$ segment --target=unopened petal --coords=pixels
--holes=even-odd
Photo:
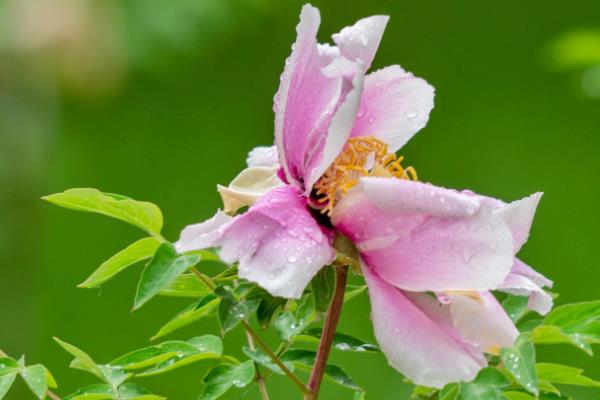
[[[361,60],[365,70],[369,68],[380,44],[385,28],[389,19],[389,16],[377,15],[358,20],[354,25],[344,28],[338,33],[331,35],[343,56],[351,60]]]
[[[275,188],[283,185],[277,174],[277,169],[270,167],[251,167],[242,171],[227,187],[218,185],[217,189],[224,203],[224,211],[228,213],[234,212],[245,206],[251,206],[261,197]]]

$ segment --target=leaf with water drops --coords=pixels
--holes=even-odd
[[[16,377],[16,372],[15,372],[7,374],[1,375],[0,376],[0,400],[4,398],[14,382]]]
[[[21,376],[28,386],[38,399],[44,399],[47,389],[48,389],[47,374],[46,368],[40,364],[23,367],[20,371]]]
[[[373,344],[367,343],[361,340],[346,334],[335,332],[332,344],[335,349],[343,351],[362,352],[380,352],[379,348]],[[322,331],[320,328],[315,328],[304,332],[294,338],[294,341],[313,343],[318,343],[321,337]]]
[[[505,400],[501,393],[510,384],[508,380],[502,372],[495,368],[489,367],[481,370],[473,381],[460,384],[459,394],[457,398],[461,400],[480,400],[484,399],[489,400]]]
[[[544,324],[559,326],[565,333],[578,333],[581,331],[585,331],[588,325],[600,320],[600,301],[593,301],[589,302],[585,302],[569,304],[560,306],[554,309],[548,314],[544,320]]]
[[[155,395],[143,388],[133,383],[126,383],[115,389],[107,384],[95,384],[87,386],[78,390],[74,393],[64,398],[64,400],[130,400],[163,400],[167,398],[161,396]]]
[[[324,370],[326,378],[342,386],[355,390],[362,391],[362,389],[344,370],[337,366],[333,365],[327,365]]]
[[[284,306],[287,300],[286,299],[272,296],[270,294],[266,293],[261,299],[256,313],[259,324],[262,329],[267,329],[270,325],[274,315],[279,309],[279,308]]]
[[[255,371],[254,362],[250,360],[238,365],[220,364],[210,370],[203,380],[203,385],[202,392],[198,400],[211,400],[219,398],[229,390],[232,386],[241,387],[245,387],[254,379]]]
[[[46,196],[41,198],[56,205],[74,210],[101,214],[118,219],[138,227],[153,235],[159,235],[162,228],[163,218],[161,211],[156,205],[148,202],[137,201],[124,196],[101,192],[95,189],[87,188],[76,188],[59,193]]]
[[[159,293],[160,296],[180,297],[199,298],[211,293],[210,289],[192,273],[186,273],[178,276],[171,284],[164,288]]]
[[[0,357],[0,377],[6,375],[10,375],[18,372],[20,368],[19,364],[13,359],[9,357]]]
[[[322,268],[311,281],[311,287],[314,299],[315,308],[317,312],[326,312],[334,292],[336,279],[334,267],[329,265]]]
[[[259,349],[252,350],[247,347],[243,347],[243,351],[250,359],[259,364],[280,375],[284,375],[284,373],[279,366],[275,364],[269,356]],[[283,364],[292,372],[294,368],[293,362],[287,361]]]
[[[506,299],[502,303],[503,307],[511,319],[515,324],[517,323],[525,316],[529,313],[528,304],[528,297],[524,296],[507,295]]]
[[[162,337],[176,330],[186,326],[203,318],[210,315],[213,311],[219,305],[220,299],[213,294],[209,294],[192,304],[179,313],[159,329],[159,330],[152,338],[152,340]]]
[[[538,387],[538,380],[535,365],[535,349],[528,336],[522,334],[517,339],[513,347],[502,349],[500,353],[500,357],[505,367],[511,374],[519,384],[523,386],[527,391],[537,396],[539,392]]]
[[[134,303],[134,310],[138,309],[162,290],[167,287],[181,274],[200,261],[200,257],[196,255],[187,255],[179,256],[171,243],[162,243],[143,271],[138,286]]]
[[[538,363],[536,366],[536,370],[539,378],[555,384],[560,384],[581,386],[594,387],[600,387],[600,382],[594,380],[583,375],[583,370],[576,368],[563,365],[548,363]]]
[[[64,396],[64,400],[106,400],[114,398],[114,394],[113,389],[110,385],[106,384],[93,384],[79,389],[75,392],[65,397]]]
[[[147,237],[137,241],[115,255],[106,261],[83,282],[78,286],[84,288],[94,288],[109,280],[126,268],[139,262],[150,258],[156,251],[160,244],[160,240],[154,237]]]
[[[286,341],[301,333],[304,330],[314,321],[316,314],[313,303],[312,296],[304,296],[298,303],[296,309],[293,311],[286,311],[280,314],[274,323],[275,329],[279,332],[281,337]]]
[[[91,373],[101,378],[102,378],[102,372],[98,365],[94,361],[89,355],[80,349],[73,345],[54,337],[54,340],[66,351],[76,358],[72,362],[71,367],[83,370]]]
[[[218,311],[219,320],[223,334],[226,333],[238,325],[241,321],[249,318],[258,308],[260,301],[256,299],[246,300],[238,300],[238,296],[233,292],[227,291],[224,287],[220,287],[214,292],[217,293],[223,292],[224,293],[219,295],[222,296]]]
[[[560,327],[551,325],[541,325],[532,330],[530,336],[531,341],[536,344],[569,344],[583,351],[587,354],[591,356],[593,355],[592,347],[588,342],[586,337],[580,334],[573,333],[569,334],[565,333]]]

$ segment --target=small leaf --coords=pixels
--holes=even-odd
[[[535,349],[533,345],[529,340],[528,335],[521,335],[516,341],[514,346],[510,348],[501,349],[500,356],[505,367],[511,374],[519,384],[523,386],[527,391],[537,396],[539,392],[538,387],[538,381],[535,366]]]
[[[140,261],[150,258],[155,253],[161,242],[156,237],[148,237],[139,240],[118,253],[105,262],[89,277],[82,283],[78,286],[84,288],[93,288],[109,280],[126,268]]]
[[[44,399],[46,392],[48,388],[46,368],[40,364],[24,367],[20,372],[20,374],[28,386],[38,399]]]
[[[259,300],[243,300],[239,302],[232,302],[231,300],[223,298],[219,306],[219,319],[223,333],[227,332],[234,328],[241,321],[250,317],[257,309],[259,304]]]
[[[152,340],[162,337],[174,331],[201,319],[207,316],[219,305],[220,299],[213,294],[209,294],[198,301],[189,306],[166,323],[152,338]]]
[[[528,297],[524,296],[520,296],[508,295],[502,303],[503,307],[511,319],[515,324],[517,323],[525,316],[529,313],[528,304]]]
[[[1,375],[0,378],[0,400],[4,398],[14,382],[15,379],[17,374],[15,373],[11,373],[9,374]]]
[[[50,195],[42,198],[56,205],[75,210],[101,214],[118,219],[138,227],[151,234],[158,235],[162,229],[163,219],[160,209],[155,205],[151,203],[138,201],[122,196],[113,194],[103,193],[95,189],[85,188],[77,188],[75,189],[70,189],[64,192]]]
[[[114,394],[112,389],[110,385],[104,384],[94,384],[79,389],[75,392],[65,397],[64,396],[64,400],[104,400],[113,399]]]
[[[299,334],[314,321],[316,314],[313,303],[312,296],[304,296],[299,302],[294,312],[286,311],[280,314],[274,323],[275,329],[279,332],[281,337],[286,341]]]
[[[262,329],[267,329],[270,325],[274,315],[280,307],[281,307],[286,303],[286,299],[281,298],[272,296],[267,293],[260,301],[257,311],[257,317],[259,324]]]
[[[325,377],[338,384],[351,389],[356,390],[362,390],[362,388],[343,370],[341,368],[334,365],[327,365],[324,370],[325,374]]]
[[[138,309],[162,290],[167,287],[181,274],[191,267],[199,262],[200,257],[196,255],[178,256],[178,255],[173,245],[169,243],[162,243],[142,273],[136,294],[134,304],[134,310]]]
[[[76,347],[55,337],[54,336],[54,340],[65,350],[73,356],[78,362],[78,368],[92,373],[98,377],[102,378],[102,372],[99,367],[88,354]]]
[[[119,387],[119,400],[164,400],[167,398],[152,394],[147,390],[133,383],[125,383]]]
[[[532,342],[538,344],[569,344],[583,351],[587,354],[591,356],[593,355],[592,346],[587,342],[586,337],[579,334],[573,333],[569,334],[565,333],[560,327],[552,325],[542,325],[533,329],[530,336]]]
[[[344,302],[348,301],[360,295],[366,291],[367,287],[366,285],[362,285],[358,286],[354,285],[348,285],[348,287],[344,295]]]
[[[379,352],[379,349],[376,345],[367,343],[361,340],[342,333],[336,332],[332,342],[333,347],[342,351],[365,352]],[[315,328],[302,333],[294,338],[295,341],[302,341],[314,343],[318,343],[321,337],[322,331],[320,328]]]
[[[158,295],[174,297],[186,297],[199,298],[211,293],[211,290],[193,274],[181,274],[172,283],[160,291]]]
[[[280,375],[284,375],[283,370],[279,366],[274,363],[270,357],[259,349],[252,350],[247,347],[243,347],[243,351],[250,359],[259,364]],[[291,362],[284,362],[284,365],[293,372],[294,367]]]
[[[453,383],[445,386],[440,390],[439,395],[439,400],[453,400],[457,399],[460,391],[460,385],[455,383]]]
[[[134,375],[126,372],[120,367],[108,365],[100,365],[99,367],[102,372],[102,377],[104,381],[113,387],[117,387]]]
[[[20,368],[19,364],[13,359],[9,357],[1,357],[0,360],[0,377],[6,375],[10,375],[18,372]]]
[[[465,400],[480,400],[484,399],[489,400],[505,400],[501,393],[503,389],[509,385],[509,382],[502,372],[495,368],[488,367],[481,370],[477,376],[472,382],[460,384],[459,395],[458,399]]]
[[[583,375],[582,376],[583,370],[576,368],[557,364],[545,363],[537,363],[536,369],[539,379],[543,379],[552,383],[559,384],[595,387],[600,387],[600,383]]]
[[[255,373],[254,362],[250,360],[246,362],[238,365],[221,364],[210,370],[203,380],[203,390],[198,400],[210,400],[217,399],[233,386],[242,387],[246,386],[253,380]]]
[[[317,312],[326,312],[334,292],[336,279],[334,268],[331,266],[324,266],[311,281],[311,286],[315,304],[315,308]]]
[[[503,396],[508,400],[535,400],[536,398],[527,393],[523,392],[515,391],[505,391],[507,392],[503,392]]]

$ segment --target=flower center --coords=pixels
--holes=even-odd
[[[401,164],[403,157],[397,157],[394,153],[389,153],[387,144],[372,136],[363,136],[349,139],[344,149],[315,185],[314,191],[316,202],[315,206],[321,209],[321,213],[330,214],[334,206],[343,196],[347,192],[358,183],[359,177],[364,176],[396,177],[395,178],[418,181],[416,170],[411,166],[404,168]]]

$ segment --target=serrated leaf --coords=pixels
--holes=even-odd
[[[468,383],[461,383],[460,386],[458,399],[465,400],[480,400],[484,399],[489,400],[504,400],[502,392],[509,384],[509,382],[502,372],[495,368],[488,367],[481,370],[473,381]]]
[[[95,189],[87,188],[77,188],[75,189],[70,189],[64,192],[50,195],[41,198],[56,205],[74,210],[101,214],[118,219],[138,227],[153,235],[158,235],[162,229],[163,219],[160,209],[154,204],[147,202],[137,201],[123,196],[106,193],[101,192]]]
[[[237,302],[233,302],[229,299],[223,298],[220,303],[218,312],[219,316],[219,321],[224,334],[234,328],[241,321],[250,317],[257,309],[259,304],[259,300],[244,300]]]
[[[220,299],[212,294],[208,294],[179,313],[164,325],[152,338],[152,340],[162,337],[174,331],[201,319],[211,314],[212,311],[219,305]]]
[[[40,364],[35,364],[37,365],[28,366],[20,370],[20,374],[23,379],[32,392],[33,392],[38,399],[44,399],[48,388],[46,368]]]
[[[527,335],[520,335],[512,348],[505,348],[500,350],[500,357],[505,367],[511,374],[519,384],[529,392],[537,396],[539,394],[537,374],[535,368],[535,349],[533,345],[530,341]]]
[[[335,289],[336,276],[334,268],[331,266],[324,266],[311,281],[311,287],[314,299],[315,308],[317,312],[326,312],[328,308]]]
[[[583,375],[583,370],[576,368],[563,365],[548,363],[537,363],[536,369],[539,379],[543,379],[555,384],[561,384],[594,387],[600,387],[600,382],[594,380]]]
[[[163,296],[178,297],[184,297],[199,298],[211,293],[211,290],[193,274],[181,274],[172,283],[160,291],[159,294]]]
[[[538,344],[569,344],[583,351],[590,356],[594,355],[591,346],[583,335],[574,333],[568,334],[564,332],[560,327],[551,325],[542,325],[532,329],[530,337],[532,342]]]
[[[98,269],[82,283],[78,286],[84,288],[94,288],[109,280],[126,268],[138,262],[148,259],[153,256],[160,245],[160,240],[154,237],[148,237],[139,240],[116,254],[100,265]]]
[[[75,346],[63,341],[56,337],[54,339],[62,348],[73,356],[79,362],[80,368],[79,368],[94,374],[102,379],[102,372],[99,367],[88,354],[83,351]]]
[[[335,349],[343,351],[362,352],[379,352],[380,350],[376,345],[367,343],[361,340],[346,334],[335,332],[332,345]],[[322,331],[320,328],[314,328],[304,332],[294,338],[294,341],[308,342],[313,343],[318,343],[321,337]]]
[[[246,386],[253,380],[255,373],[254,362],[250,360],[246,362],[238,365],[221,364],[210,370],[203,380],[203,390],[198,400],[211,400],[219,398],[233,386],[242,387]]]
[[[6,375],[10,375],[18,372],[20,368],[19,364],[13,359],[9,357],[0,357],[0,377]]]
[[[189,255],[179,256],[171,243],[162,243],[159,247],[155,254],[146,266],[139,281],[134,303],[134,310],[138,309],[162,290],[167,287],[181,274],[200,261],[200,257],[196,255]]]
[[[529,313],[528,304],[528,297],[524,296],[507,295],[506,299],[502,303],[503,307],[511,319],[515,324],[517,323],[525,316]]]
[[[16,373],[7,374],[0,376],[0,400],[4,398],[14,382],[17,374]]]

